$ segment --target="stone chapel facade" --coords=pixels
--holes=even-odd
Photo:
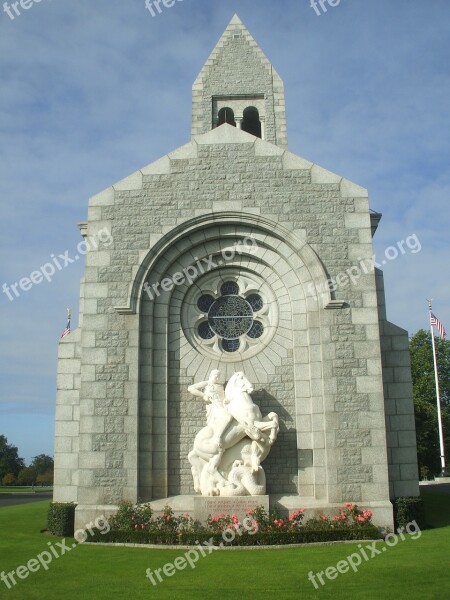
[[[263,413],[277,412],[281,431],[264,465],[270,502],[288,510],[301,507],[323,511],[348,500],[372,509],[375,523],[392,526],[392,497],[418,495],[417,455],[407,332],[386,320],[382,272],[361,266],[370,263],[373,253],[372,238],[381,217],[369,211],[367,190],[288,151],[283,82],[238,17],[234,17],[193,85],[192,141],[89,199],[88,221],[80,225],[82,235],[92,238],[106,228],[114,241],[89,251],[81,287],[79,328],[60,341],[56,417],[54,500],[77,502],[77,527],[115,507],[122,499],[168,502],[186,512],[194,492],[188,454],[196,434],[205,422],[205,403],[187,393],[188,385],[208,378],[210,370],[219,368],[225,381],[236,371],[243,371],[256,388],[253,397]],[[211,321],[210,306],[231,293],[237,299],[229,320]]]

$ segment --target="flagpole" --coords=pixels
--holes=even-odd
[[[429,310],[431,334],[433,354],[434,364],[436,395],[438,419],[439,432],[440,448],[441,470],[441,477],[446,477],[446,468],[444,444],[444,438],[443,433],[441,409],[439,385],[438,371],[436,353],[434,331],[431,318],[432,312],[432,299],[427,299]]]

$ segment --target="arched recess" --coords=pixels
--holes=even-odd
[[[225,107],[221,109],[220,109],[218,113],[218,121],[217,126],[220,126],[226,123],[236,127],[236,123],[234,115],[234,111],[230,108],[229,107]]]
[[[224,211],[219,213],[207,214],[188,220],[165,235],[149,250],[139,266],[129,289],[128,300],[125,306],[118,306],[114,309],[120,314],[129,315],[139,313],[144,284],[147,280],[150,273],[155,270],[155,264],[168,265],[170,257],[174,255],[174,247],[178,244],[189,246],[189,240],[191,236],[212,226],[219,225],[229,225],[233,227],[245,226],[252,234],[258,232],[259,237],[266,235],[270,235],[276,240],[285,242],[289,248],[289,254],[297,256],[301,261],[301,265],[307,269],[309,275],[308,280],[304,282],[311,291],[311,297],[318,298],[324,308],[333,300],[328,285],[328,275],[319,257],[307,242],[285,227],[267,218],[233,211]]]
[[[252,106],[245,109],[243,113],[243,119],[241,123],[241,129],[246,132],[257,137],[262,138],[262,125],[260,119],[259,112],[257,108]]]
[[[192,492],[190,471],[186,456],[195,431],[200,429],[204,420],[204,407],[188,396],[186,389],[190,383],[207,378],[209,370],[220,365],[227,379],[234,370],[244,370],[262,392],[259,401],[263,414],[275,409],[283,422],[279,448],[288,448],[290,459],[280,456],[276,447],[269,456],[267,468],[269,487],[272,478],[277,478],[277,488],[288,494],[295,494],[301,476],[297,463],[297,433],[304,430],[303,420],[309,414],[308,393],[314,383],[316,397],[319,381],[313,382],[306,368],[296,369],[297,364],[309,365],[309,353],[314,352],[317,371],[320,366],[320,340],[317,336],[320,302],[318,297],[308,292],[326,282],[326,274],[317,256],[308,245],[288,231],[282,231],[269,221],[244,215],[216,215],[193,220],[161,240],[159,252],[149,254],[141,270],[140,297],[135,304],[140,314],[140,366],[139,417],[139,497],[147,500]],[[178,285],[158,294],[152,286],[170,278],[194,265],[203,264],[207,274],[208,262],[212,260],[220,277],[227,278],[226,271],[230,269],[251,273],[265,281],[275,293],[280,310],[277,335],[261,353],[248,360],[237,355],[236,360],[223,364],[220,359],[207,358],[186,339],[180,316],[185,296],[192,286],[200,286],[204,272],[195,280]],[[290,460],[291,469],[284,479],[277,474],[286,469],[285,461]],[[234,256],[222,264],[224,249]],[[253,239],[258,252],[250,252],[254,247],[242,242]],[[313,445],[315,431],[308,431]],[[320,429],[317,439],[325,437]]]

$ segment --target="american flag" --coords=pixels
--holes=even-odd
[[[443,325],[436,316],[432,313],[430,313],[431,324],[433,327],[437,327],[439,334],[442,339],[445,339],[446,335],[446,333],[445,329]]]
[[[61,335],[61,339],[68,335],[71,331],[70,326],[70,318],[69,316],[68,321],[66,327],[62,333]]]

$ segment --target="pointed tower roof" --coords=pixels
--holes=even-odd
[[[237,117],[241,118],[246,104],[258,108],[263,126],[265,138],[272,143],[287,147],[284,89],[282,80],[237,14],[235,14],[199,74],[193,86],[193,112],[192,135],[204,134],[216,125],[217,110],[227,104],[229,98],[229,107],[238,112]]]

